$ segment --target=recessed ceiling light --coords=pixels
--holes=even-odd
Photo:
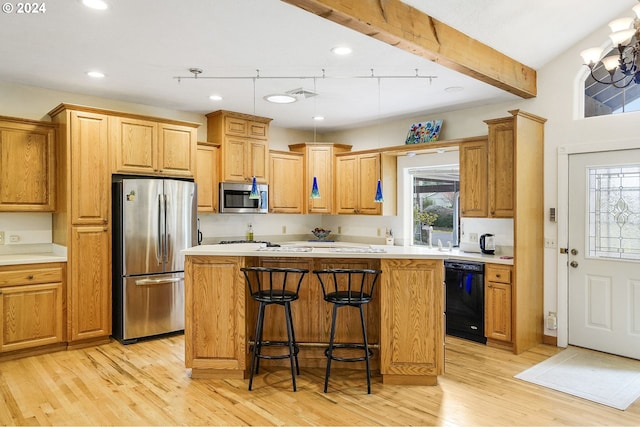
[[[108,8],[108,4],[105,1],[101,0],[82,0],[82,3],[86,6],[93,9],[100,10],[104,10]]]
[[[222,96],[218,95],[213,95],[209,96],[209,99],[213,101],[221,101],[223,99]]]
[[[444,89],[445,92],[450,93],[460,92],[464,90],[464,88],[460,86],[452,86]]]
[[[99,71],[91,71],[87,72],[87,75],[93,78],[104,78],[105,76],[105,74]]]
[[[285,104],[292,103],[297,101],[297,98],[291,95],[285,94],[272,94],[264,97],[265,100],[272,103]]]
[[[314,115],[313,120],[318,121],[322,121],[326,118],[323,116],[315,116]]]
[[[352,49],[346,46],[337,46],[331,49],[331,50],[334,54],[339,55],[347,55],[351,53],[352,51]]]

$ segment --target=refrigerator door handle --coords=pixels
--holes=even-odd
[[[158,206],[157,213],[158,217],[157,226],[157,239],[156,256],[158,264],[162,263],[163,256],[162,253],[162,249],[164,245],[164,242],[162,230],[162,195],[158,194]]]
[[[154,285],[171,283],[175,283],[179,282],[184,279],[179,277],[176,277],[172,278],[150,279],[140,279],[135,281],[135,284],[139,286]]]
[[[163,244],[163,262],[166,264],[168,261],[169,250],[168,249],[169,240],[167,234],[168,233],[167,224],[168,219],[167,218],[168,214],[167,205],[167,198],[166,194],[163,194],[164,208],[163,206],[164,217],[164,221]]]

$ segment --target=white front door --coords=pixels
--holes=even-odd
[[[640,149],[569,155],[569,215],[568,294],[569,306],[568,343],[574,345],[634,358],[640,359]]]

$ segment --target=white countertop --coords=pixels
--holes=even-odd
[[[268,247],[263,243],[248,243],[203,245],[190,248],[181,251],[183,255],[220,256],[246,256],[275,257],[350,258],[370,258],[409,259],[453,259],[500,264],[513,265],[513,258],[503,257],[496,255],[487,255],[479,253],[469,253],[454,249],[450,251],[446,248],[442,249],[412,246],[371,245],[346,242],[287,242],[278,247]]]
[[[8,248],[4,253],[0,253],[0,266],[27,264],[49,263],[60,262],[67,262],[67,257],[66,248],[58,245],[52,244],[54,245],[36,245],[32,248],[15,248],[19,253],[8,253]]]

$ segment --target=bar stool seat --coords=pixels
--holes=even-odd
[[[382,271],[373,269],[321,269],[312,271],[318,278],[322,287],[324,300],[334,305],[333,306],[329,347],[324,351],[327,358],[327,365],[325,375],[324,393],[327,393],[331,364],[333,360],[344,362],[356,362],[365,361],[367,378],[367,393],[371,393],[370,359],[373,355],[373,351],[369,348],[363,306],[372,301],[376,283]],[[336,321],[338,309],[343,307],[355,307],[359,309],[363,339],[362,343],[335,343]],[[334,354],[334,350],[339,348],[356,350],[362,355],[350,356],[338,356]]]
[[[309,270],[303,269],[267,267],[242,267],[249,290],[251,298],[259,303],[258,314],[255,331],[248,388],[251,392],[254,375],[259,373],[259,359],[290,359],[293,391],[297,390],[295,378],[296,373],[300,374],[298,359],[299,348],[296,342],[290,304],[299,298],[299,290],[304,277]],[[265,310],[268,305],[278,305],[283,306],[285,313],[285,320],[287,331],[287,341],[263,341],[263,331]],[[275,355],[262,353],[262,348],[270,346],[280,346],[288,349],[288,353]]]

